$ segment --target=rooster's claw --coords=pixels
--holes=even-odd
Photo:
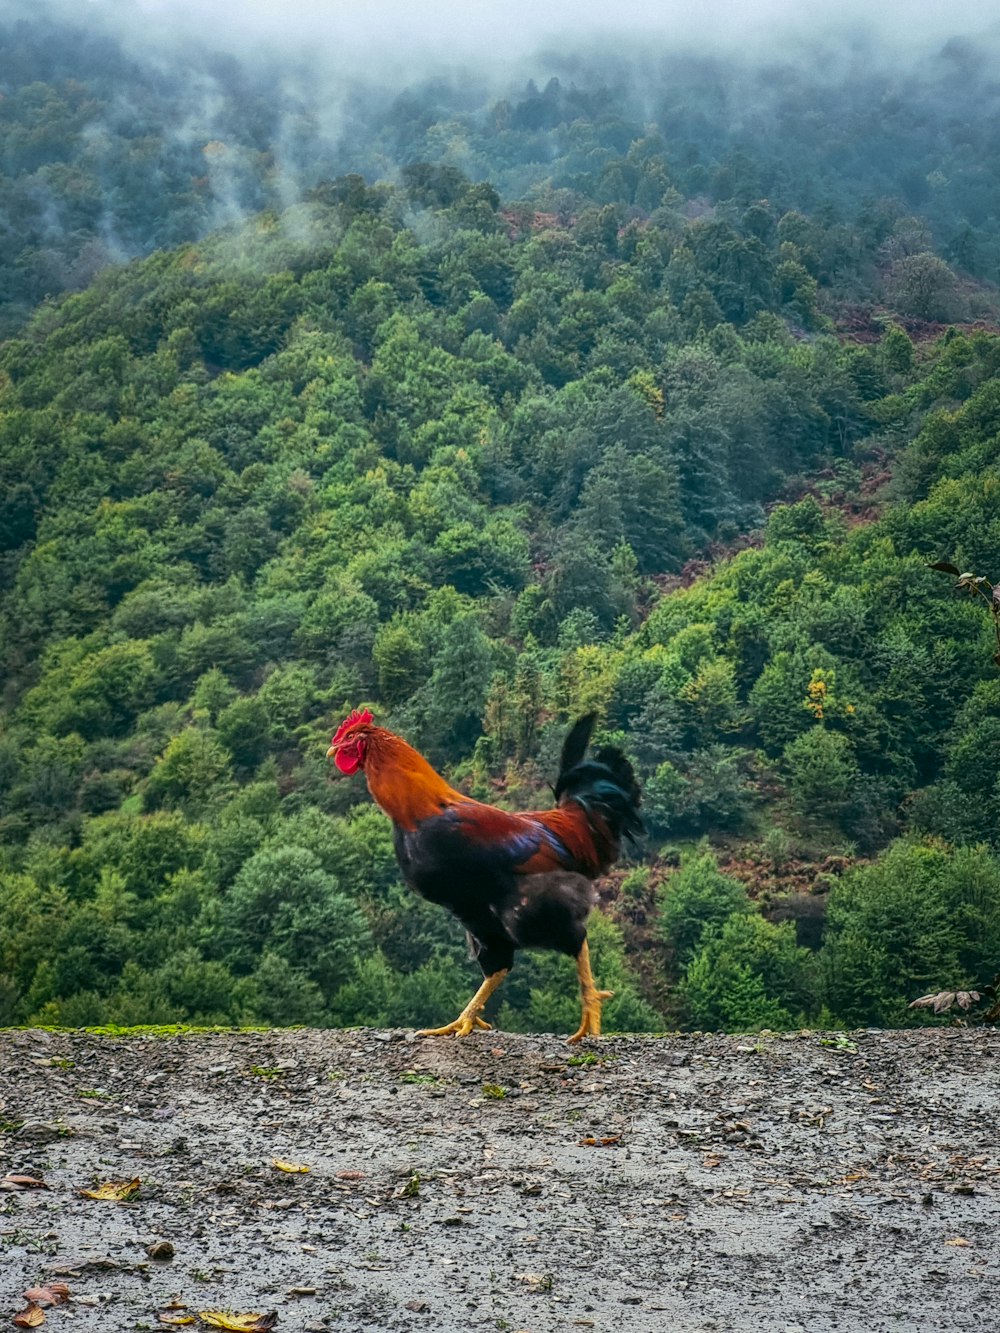
[[[436,1029],[427,1029],[418,1031],[417,1036],[437,1036],[454,1035],[462,1037],[467,1036],[475,1029],[491,1030],[492,1025],[481,1018],[477,1016],[462,1014],[450,1024]]]

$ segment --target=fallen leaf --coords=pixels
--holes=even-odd
[[[13,1322],[17,1327],[32,1328],[40,1326],[45,1321],[45,1313],[39,1305],[29,1304],[25,1309],[14,1315]]]
[[[122,1267],[115,1260],[106,1255],[93,1255],[95,1256],[65,1257],[57,1258],[48,1266],[47,1271],[53,1275],[77,1278],[81,1277],[84,1270],[114,1271]]]
[[[276,1158],[272,1158],[272,1166],[280,1171],[288,1173],[307,1173],[312,1169],[307,1165]]]
[[[703,1167],[711,1169],[717,1167],[723,1162],[723,1157],[713,1153],[712,1155],[706,1156],[703,1161]]]
[[[95,1190],[80,1190],[79,1192],[82,1196],[96,1200],[126,1202],[137,1194],[141,1186],[141,1178],[135,1178],[129,1181],[106,1182],[102,1184]]]
[[[364,1173],[357,1170],[342,1170],[335,1173],[335,1178],[339,1180],[361,1180],[365,1178]]]
[[[969,1247],[972,1243],[968,1240],[961,1237],[955,1237],[945,1241],[944,1244],[955,1247]]]
[[[66,1283],[49,1283],[42,1287],[33,1287],[24,1291],[23,1296],[26,1301],[43,1306],[57,1305],[69,1300],[70,1290]]]
[[[276,1326],[278,1317],[276,1312],[236,1314],[217,1311],[202,1311],[198,1316],[202,1323],[212,1327],[229,1330],[233,1333],[267,1333]]]
[[[7,1174],[0,1181],[0,1188],[7,1190],[46,1189],[51,1187],[41,1179],[26,1175],[12,1174]]]
[[[615,1146],[621,1142],[621,1135],[598,1138],[590,1136],[581,1139],[578,1146],[583,1146],[594,1147],[592,1146],[604,1147]]]
[[[176,1326],[191,1325],[195,1323],[194,1317],[190,1315],[184,1315],[180,1314],[174,1315],[165,1312],[161,1312],[158,1317],[160,1323],[170,1326]]]

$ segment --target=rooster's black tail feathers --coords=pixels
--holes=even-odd
[[[626,836],[632,843],[645,830],[640,816],[641,792],[630,763],[619,749],[609,746],[602,747],[588,760],[586,754],[596,720],[596,713],[581,717],[570,730],[563,745],[560,768],[554,792],[557,804],[570,797],[586,809],[598,811],[607,821],[616,839]]]
[[[554,790],[557,802],[562,792],[564,782],[568,774],[582,762],[585,756],[596,721],[596,713],[590,713],[580,718],[571,729],[565,738],[561,754],[560,768],[556,786]]]

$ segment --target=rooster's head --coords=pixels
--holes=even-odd
[[[333,736],[327,756],[333,758],[339,770],[346,775],[353,775],[363,766],[368,743],[368,736],[374,720],[371,712],[365,709],[353,711],[341,724]]]

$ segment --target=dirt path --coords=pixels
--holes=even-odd
[[[1000,1033],[958,1029],[824,1036],[612,1038],[575,1054],[558,1039],[485,1033],[461,1042],[374,1031],[304,1031],[123,1039],[37,1032],[0,1032],[0,1171],[42,1176],[50,1188],[0,1192],[0,1323],[8,1327],[24,1288],[52,1278],[68,1283],[73,1300],[47,1312],[44,1329],[100,1333],[159,1328],[158,1315],[173,1299],[199,1310],[277,1310],[279,1330],[470,1330],[737,1331],[749,1333],[927,1333],[1000,1330]],[[143,1185],[131,1203],[96,1202],[76,1193],[94,1182],[135,1178]],[[310,1165],[309,1174],[286,1174],[271,1166],[273,1157]],[[146,1247],[169,1241],[173,1258],[151,1260]]]

